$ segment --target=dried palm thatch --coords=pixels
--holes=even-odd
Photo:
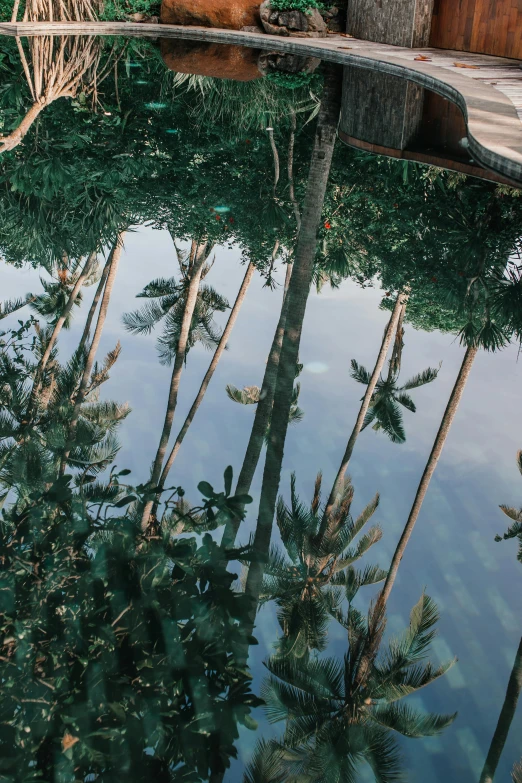
[[[47,35],[28,38],[29,53],[27,57],[20,38],[16,39],[21,61],[33,103],[19,124],[10,134],[0,137],[0,153],[11,150],[20,143],[44,108],[59,98],[74,98],[80,92],[87,96],[91,96],[96,104],[98,86],[107,77],[113,66],[111,55],[100,65],[103,44],[98,37],[90,36],[57,36]]]
[[[63,22],[74,21],[78,22],[89,21],[95,21],[97,17],[97,12],[101,6],[100,0],[27,0],[25,7],[23,19],[24,22]],[[13,24],[17,21],[20,0],[15,0],[11,20]]]

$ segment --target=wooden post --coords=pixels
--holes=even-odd
[[[428,46],[433,12],[434,0],[348,0],[347,19],[347,32],[355,37],[376,42],[412,48],[424,47]]]

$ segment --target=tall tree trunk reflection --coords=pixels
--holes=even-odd
[[[429,486],[443,449],[460,402],[478,349],[475,345],[467,348],[461,367],[447,405],[428,460],[424,469],[408,519],[394,553],[386,581],[377,601],[378,609],[382,611],[386,605],[397,576],[399,566],[421,509]]]
[[[192,319],[197,300],[203,267],[213,247],[205,240],[198,243],[192,242],[190,262],[190,281],[186,297],[185,306],[173,368],[165,417],[162,432],[151,472],[150,485],[154,490],[159,484],[163,464],[173,423],[182,371],[184,366]],[[141,524],[143,530],[147,529],[154,501],[154,496],[145,503],[142,515]]]
[[[281,311],[268,358],[249,440],[236,487],[235,494],[239,495],[248,494],[255,474],[264,442],[265,436],[270,420],[274,399],[275,386],[288,307],[288,301],[287,294],[292,272],[293,264],[289,263],[287,267],[284,296]],[[230,519],[226,524],[222,539],[222,546],[225,548],[233,546],[239,526],[239,519]]]
[[[480,779],[480,783],[492,783],[502,752],[504,748],[515,713],[522,686],[522,638],[521,640],[516,655],[513,667],[507,687],[505,698]]]
[[[81,288],[88,277],[95,263],[97,254],[93,251],[89,256],[71,291],[69,298],[63,311],[58,318],[44,353],[39,363],[33,389],[33,393],[36,397],[39,392],[41,384],[41,380],[44,373],[50,356],[60,333],[76,301]]]
[[[73,445],[81,407],[88,392],[88,388],[95,359],[101,338],[107,314],[113,286],[117,273],[122,250],[124,233],[119,233],[110,254],[111,264],[106,282],[98,316],[95,332],[86,358],[85,365],[78,391],[74,400],[74,406],[68,433],[67,440],[60,466],[60,475],[64,474],[70,452]]]
[[[317,124],[302,215],[302,221],[297,243],[292,274],[285,303],[287,314],[276,381],[269,437],[262,486],[258,519],[253,546],[257,560],[250,565],[245,590],[252,600],[248,624],[253,628],[264,570],[263,561],[268,554],[283,457],[302,329],[312,278],[317,245],[317,237],[336,138],[340,110],[341,76],[339,67],[328,65],[325,75],[325,82]]]
[[[326,520],[336,499],[342,492],[346,471],[354,449],[357,438],[360,433],[378,380],[382,371],[394,333],[397,328],[400,316],[406,304],[408,294],[400,293],[397,297],[393,312],[385,330],[381,346],[370,381],[367,386],[354,427],[351,434],[340,466],[328,500],[325,515]]]
[[[188,430],[205,395],[206,391],[228,342],[247,292],[255,270],[255,265],[251,262],[248,266],[239,291],[224,330],[196,397],[175,442],[167,461],[163,469],[158,487],[159,491],[163,490],[166,480]],[[159,501],[159,494],[152,507],[152,515],[156,514]]]
[[[81,352],[85,349],[87,342],[90,336],[90,332],[95,313],[99,302],[104,290],[106,282],[110,269],[112,261],[111,255],[109,255],[102,272],[95,295],[91,304],[84,328],[81,340],[80,341],[78,350]]]

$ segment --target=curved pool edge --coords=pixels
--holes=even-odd
[[[413,55],[415,50],[406,50],[398,47],[347,38],[340,35],[332,35],[325,39],[285,38],[264,34],[230,30],[150,24],[138,24],[122,22],[97,22],[93,23],[0,23],[0,34],[10,36],[30,36],[46,34],[95,35],[111,35],[174,38],[233,44],[284,52],[306,54],[340,64],[374,70],[406,78],[449,99],[461,109],[466,123],[470,154],[482,165],[522,186],[522,122],[512,101],[492,85],[431,62],[417,62],[403,59],[405,51]],[[505,63],[511,66],[515,61],[484,55],[476,55],[483,65]],[[357,51],[351,51],[350,43],[357,43]],[[444,50],[440,50],[445,55],[449,54]],[[431,56],[435,50],[429,50]]]

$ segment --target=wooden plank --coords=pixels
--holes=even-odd
[[[522,59],[522,0],[448,0],[438,0],[437,13],[433,15],[430,39],[430,45],[435,47],[488,54]]]

